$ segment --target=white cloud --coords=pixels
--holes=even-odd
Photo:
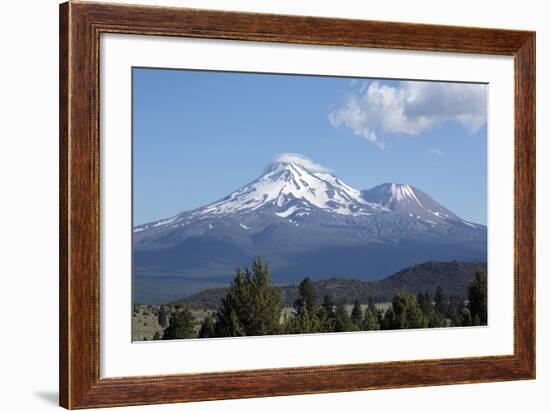
[[[444,157],[446,154],[441,149],[437,148],[431,148],[427,151],[432,155],[438,156],[440,157]]]
[[[278,163],[295,163],[301,165],[305,168],[313,172],[331,172],[331,170],[313,161],[307,157],[300,154],[292,153],[281,153],[274,157],[273,162]]]
[[[329,113],[329,121],[333,127],[348,127],[357,135],[380,146],[384,146],[380,136],[384,134],[391,134],[418,135],[444,122],[451,121],[459,123],[470,133],[474,133],[486,123],[486,85],[477,84],[406,81],[388,84],[377,81],[367,82],[361,84],[355,92],[348,95],[343,103]]]

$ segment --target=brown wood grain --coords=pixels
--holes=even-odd
[[[68,359],[69,349],[68,309],[69,305],[68,270],[68,192],[68,165],[69,157],[67,152],[69,127],[68,122],[68,110],[69,106],[68,91],[68,16],[68,3],[60,5],[59,30],[59,57],[60,61],[59,72],[59,164],[59,301],[60,305],[59,318],[59,338],[60,342],[59,357],[59,404],[69,404],[68,392],[69,380],[69,363]]]
[[[60,5],[60,320],[60,404],[68,409],[283,395],[527,379],[535,377],[535,36],[534,32],[338,19],[211,11],[191,9],[70,2]],[[100,34],[109,32],[148,35],[262,41],[444,52],[482,53],[515,56],[515,238],[514,355],[507,356],[310,367],[145,377],[100,378],[99,367],[99,141],[99,58]]]

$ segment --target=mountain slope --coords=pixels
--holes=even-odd
[[[223,199],[197,211],[194,215],[206,215],[211,214],[218,215],[239,212],[250,212],[267,207],[272,210],[280,217],[289,217],[297,213],[306,214],[314,208],[345,215],[368,215],[372,208],[380,208],[376,205],[370,205],[361,196],[360,192],[348,186],[339,180],[333,175],[321,169],[309,169],[299,156],[276,162],[270,165],[261,177],[244,187],[236,191]]]
[[[277,283],[292,282],[305,276],[319,279],[341,276],[372,280],[384,277],[406,266],[429,260],[486,261],[486,227],[463,220],[421,191],[411,186],[388,183],[363,191],[352,188],[323,167],[302,156],[284,154],[268,167],[260,177],[220,200],[194,210],[183,212],[173,217],[135,227],[133,235],[134,293],[144,303],[161,302],[173,297],[177,292],[186,294],[226,283],[232,278],[236,267],[247,265],[254,256],[262,255],[270,265],[273,279]]]
[[[405,184],[385,183],[361,192],[362,197],[367,201],[398,213],[405,214],[412,218],[423,220],[435,224],[439,223],[456,224],[458,225],[463,224],[473,228],[483,228],[483,226],[466,221],[462,219],[446,208],[439,204],[432,198],[422,191],[412,186]]]

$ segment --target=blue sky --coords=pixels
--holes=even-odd
[[[417,187],[463,218],[486,225],[486,158],[487,154],[486,95],[485,85],[376,80],[327,77],[216,72],[133,68],[134,225],[172,216],[217,200],[258,177],[275,156],[281,153],[299,153],[332,170],[341,180],[358,189],[366,189],[385,182],[405,183]]]

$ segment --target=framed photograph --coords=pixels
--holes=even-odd
[[[194,9],[70,2],[60,5],[60,405],[70,409],[527,379],[535,378],[535,32],[198,10]]]

